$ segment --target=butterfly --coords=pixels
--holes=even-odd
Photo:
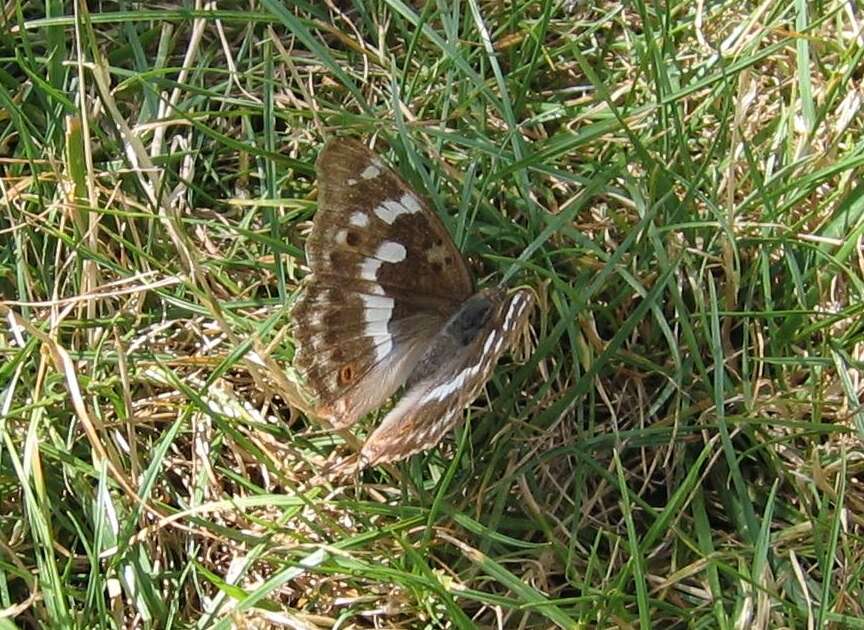
[[[468,267],[440,218],[410,186],[360,141],[339,137],[326,143],[315,163],[319,189],[318,208],[305,248],[310,275],[293,309],[295,352],[293,364],[317,402],[313,413],[337,429],[346,428],[387,401],[402,386],[404,393],[364,443],[358,461],[367,466],[399,460],[436,445],[462,418],[464,408],[478,396],[502,353],[514,343],[527,322],[534,299],[528,289],[507,290],[497,287],[475,291]]]

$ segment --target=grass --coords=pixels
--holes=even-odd
[[[0,315],[0,627],[494,627],[864,628],[864,412],[861,405],[864,204],[861,77],[864,16],[848,2],[530,2],[220,3],[215,9],[11,1],[0,11]],[[371,139],[443,216],[482,284],[505,279],[534,286],[540,298],[527,342],[501,363],[466,424],[436,450],[347,479],[321,479],[326,466],[351,452],[352,436],[331,434],[306,417],[293,375],[290,307],[303,277],[303,242],[315,210],[314,158],[326,138],[338,133]],[[354,429],[358,437],[376,425],[373,417]]]

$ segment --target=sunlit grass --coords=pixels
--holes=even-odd
[[[310,627],[864,627],[862,336],[862,268],[861,18],[850,3],[494,3],[281,3],[266,1],[248,8],[135,10],[116,5],[9,4],[0,31],[0,292],[5,326],[0,356],[0,621],[22,627],[283,624]],[[436,450],[349,479],[321,476],[357,446],[351,434],[332,435],[299,412],[307,406],[293,376],[290,306],[304,275],[303,246],[316,206],[313,160],[334,133],[368,139],[439,211],[482,284],[501,281],[534,286],[539,300],[528,340],[501,364],[462,428]],[[376,423],[374,416],[354,429],[359,439]]]

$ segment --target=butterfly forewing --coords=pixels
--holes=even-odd
[[[441,220],[409,186],[362,143],[348,139],[337,139],[328,143],[322,151],[316,164],[319,184],[319,208],[307,246],[308,263],[313,272],[324,270],[351,280],[360,278],[376,282],[383,287],[397,287],[422,296],[436,296],[456,307],[473,293],[473,285],[469,271]]]
[[[319,187],[319,207],[307,245],[307,259],[312,275],[294,310],[296,350],[294,363],[319,403],[318,414],[338,427],[347,426],[391,396],[407,378],[435,334],[472,291],[472,277],[442,222],[409,186],[361,143],[346,138],[330,141],[322,151],[316,164]]]
[[[408,380],[405,393],[366,442],[360,455],[363,465],[372,465],[398,460],[433,446],[462,419],[464,409],[479,393],[488,380],[499,357],[515,340],[525,325],[533,301],[530,291],[519,290],[508,296],[496,289],[473,297],[480,305],[480,309],[462,308],[434,338]],[[489,312],[476,315],[483,309],[483,299],[492,305]]]

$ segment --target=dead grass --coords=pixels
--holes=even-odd
[[[493,3],[470,0],[462,5],[343,2],[285,6],[265,0],[260,6],[134,11],[115,6],[6,5],[0,39],[0,287],[5,333],[0,340],[0,618],[21,626],[490,627],[864,627],[862,340],[861,68],[863,19],[851,3]],[[314,159],[325,138],[335,133],[372,137],[442,214],[481,279],[506,277],[536,287],[540,303],[526,347],[500,366],[464,429],[435,451],[352,478],[322,478],[322,471],[352,451],[352,435],[332,435],[298,412],[308,406],[291,373],[290,305],[304,275],[302,247],[315,209]]]

